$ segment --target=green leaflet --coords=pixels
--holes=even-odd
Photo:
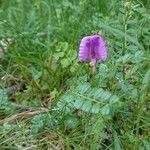
[[[5,89],[0,89],[0,106],[5,105],[7,103],[8,99],[7,90]]]
[[[142,87],[141,85],[142,92],[143,91],[148,88],[148,87],[150,84],[150,69],[148,69],[144,76],[142,83]]]
[[[122,148],[120,140],[116,131],[114,133],[114,149],[117,150],[122,150]]]

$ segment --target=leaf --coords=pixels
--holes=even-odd
[[[97,99],[101,97],[101,96],[104,91],[101,89],[97,89],[96,91],[95,89],[94,96],[93,98]]]
[[[150,69],[148,69],[144,76],[142,83],[142,87],[141,85],[142,92],[143,91],[148,88],[148,87],[150,84]]]
[[[58,59],[64,57],[64,55],[66,53],[62,52],[57,52],[59,53],[55,53],[54,56],[56,60],[60,60]]]
[[[113,104],[119,101],[119,98],[115,95],[113,95],[110,99],[110,104]]]
[[[90,89],[90,85],[88,84],[83,84],[78,86],[77,86],[76,90],[80,93],[82,94],[86,92]]]
[[[1,106],[7,103],[8,99],[8,97],[7,90],[5,89],[0,89],[0,106]]]
[[[90,111],[92,107],[92,102],[90,101],[85,101],[82,106],[82,110],[86,112],[90,112]]]
[[[125,54],[125,55],[121,57],[118,59],[117,58],[117,63],[121,64],[119,63],[125,63],[129,62],[132,58],[132,55],[130,54]]]
[[[100,113],[103,115],[109,115],[110,113],[110,109],[108,105],[103,106],[100,110]]]
[[[68,95],[65,97],[65,101],[69,103],[71,102],[74,97],[73,95]]]
[[[31,72],[34,80],[38,80],[42,75],[42,72],[37,70],[36,68],[32,67],[31,68]]]
[[[116,131],[114,133],[114,149],[117,150],[122,150],[121,145],[121,143]]]
[[[100,106],[96,104],[95,103],[92,107],[91,112],[94,113],[98,113],[100,109]]]
[[[142,62],[144,58],[144,54],[143,51],[137,51],[134,55],[132,61],[134,63],[138,63]]]
[[[62,68],[65,68],[69,66],[70,64],[70,60],[66,58],[62,59],[61,62]]]
[[[150,142],[148,140],[144,140],[143,142],[144,144],[145,150],[149,150],[150,146]]]
[[[80,109],[82,106],[84,102],[84,100],[82,99],[79,99],[75,100],[74,104],[73,104],[76,109]]]
[[[106,101],[109,100],[110,96],[111,98],[111,93],[107,91],[103,91],[102,95],[101,96],[102,99]]]
[[[78,119],[77,118],[73,116],[69,116],[68,118],[67,116],[67,121],[65,123],[67,128],[71,129],[75,128],[78,122]]]
[[[62,97],[58,103],[57,104],[58,107],[62,109],[68,104],[72,105],[74,98],[74,96],[68,93],[71,91],[69,91],[65,94],[67,95],[62,96]]]

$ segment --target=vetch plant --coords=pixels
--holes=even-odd
[[[107,48],[105,43],[103,39],[100,35],[90,35],[92,36],[87,36],[82,39],[80,44],[79,51],[79,61],[83,62],[84,61],[90,61],[92,66],[92,73],[95,74],[96,72],[96,62],[99,61],[103,61],[107,59]]]
[[[78,83],[77,79],[77,84],[73,86],[73,84],[70,88],[60,99],[57,105],[59,109],[66,109],[66,111],[71,111],[72,108],[77,109],[90,113],[100,113],[104,115],[106,115],[110,114],[111,109],[114,104],[115,103],[119,101],[119,97],[116,95],[110,92],[106,88],[105,90],[97,85],[91,87],[91,83],[87,83],[87,81],[80,81],[83,83]],[[96,65],[97,61],[103,61],[107,59],[107,48],[105,42],[101,36],[99,35],[90,35],[92,36],[87,36],[82,39],[80,44],[79,53],[79,61],[82,62],[90,62],[92,66],[92,73],[95,74],[96,72]]]

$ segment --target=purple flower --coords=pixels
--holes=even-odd
[[[88,61],[92,63],[93,68],[93,72],[95,75],[96,71],[96,62],[98,61],[102,61],[107,59],[107,50],[106,45],[103,39],[100,35],[94,35],[90,36],[87,36],[82,39],[80,44],[79,53],[79,61],[83,62],[84,61]]]

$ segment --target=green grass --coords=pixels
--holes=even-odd
[[[148,150],[150,146],[149,130],[150,126],[150,111],[149,113],[150,96],[149,92],[150,86],[150,41],[149,43],[150,31],[149,27],[150,21],[149,11],[150,7],[150,2],[145,0],[63,0],[1,0],[0,3],[0,150],[11,149],[52,149],[56,150],[63,149],[69,150],[73,149],[80,150],[94,150],[103,149],[107,150],[112,149],[118,150],[122,149],[129,150]],[[82,63],[78,62],[78,49],[81,40],[85,35],[98,34],[102,35],[107,44],[109,58],[104,62],[97,63],[97,74],[92,76],[89,63]]]

